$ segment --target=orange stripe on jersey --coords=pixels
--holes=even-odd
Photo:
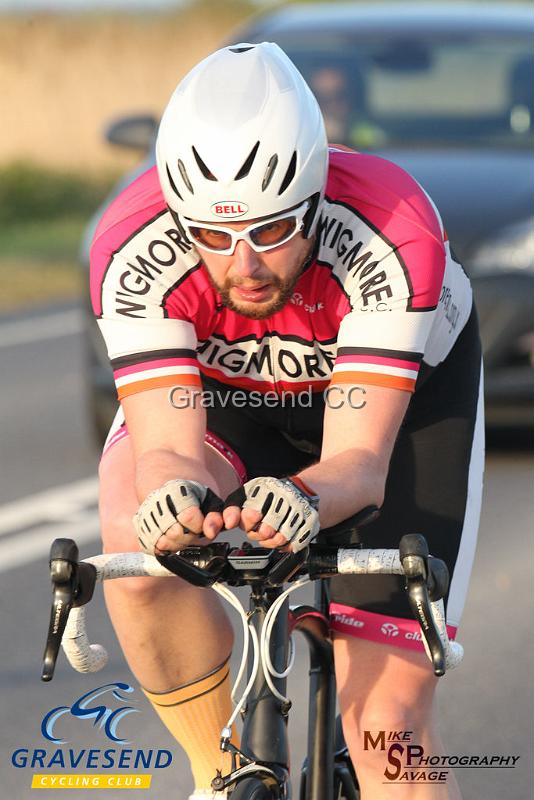
[[[119,401],[126,397],[134,394],[152,389],[176,386],[190,386],[201,387],[202,385],[200,377],[193,375],[182,375],[178,374],[174,375],[161,376],[153,378],[130,383],[123,386],[118,389],[118,397]]]
[[[415,380],[407,378],[378,373],[360,372],[341,372],[334,373],[331,384],[367,384],[399,389],[411,392],[415,392]]]

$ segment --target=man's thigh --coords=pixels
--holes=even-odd
[[[139,502],[135,488],[135,461],[130,437],[124,427],[123,435],[110,446],[106,448],[101,460],[99,470],[100,484],[99,501],[102,535],[105,551],[110,552],[136,551],[140,549],[132,520],[139,506]],[[240,476],[237,464],[230,461],[230,453],[225,453],[223,442],[208,436],[205,446],[206,466],[216,480],[222,497],[226,497],[230,492],[237,488],[240,482]]]

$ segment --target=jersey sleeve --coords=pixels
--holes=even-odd
[[[335,201],[327,198],[325,215],[321,219],[323,251],[330,250],[330,261],[334,266],[333,272],[343,290],[345,310],[339,329],[337,356],[332,375],[332,383],[367,383],[413,392],[439,301],[446,261],[444,233],[437,211],[417,182],[397,166],[376,157],[360,156],[356,175],[353,179],[356,197],[338,192]]]
[[[198,317],[209,318],[209,308],[202,308],[206,288],[199,277],[199,258],[189,242],[182,238],[159,195],[159,185],[148,172],[114,202],[98,226],[91,249],[91,292],[93,308],[106,345],[115,380],[119,400],[133,394],[151,389],[181,385],[202,386],[196,354],[197,332],[195,321]]]

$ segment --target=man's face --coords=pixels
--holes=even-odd
[[[213,284],[221,296],[224,305],[241,315],[254,319],[265,319],[283,308],[290,298],[296,283],[311,253],[314,239],[305,239],[299,232],[287,242],[264,252],[258,253],[244,240],[238,240],[233,254],[224,255],[205,250],[200,245],[196,245]],[[225,223],[225,227],[241,230],[250,225],[251,221],[243,223]]]

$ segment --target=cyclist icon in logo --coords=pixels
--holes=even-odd
[[[54,726],[59,718],[68,714],[80,719],[94,719],[93,726],[99,725],[100,729],[104,729],[106,736],[112,741],[123,744],[128,742],[124,739],[120,738],[117,733],[117,727],[120,720],[128,714],[141,710],[128,706],[114,709],[102,704],[91,707],[90,702],[109,692],[117,700],[125,703],[127,699],[118,690],[130,693],[134,691],[133,687],[125,683],[116,682],[99,687],[83,695],[70,706],[62,706],[54,708],[45,715],[41,724],[41,733],[47,739],[57,744],[64,744],[67,740],[58,739],[54,734]]]

